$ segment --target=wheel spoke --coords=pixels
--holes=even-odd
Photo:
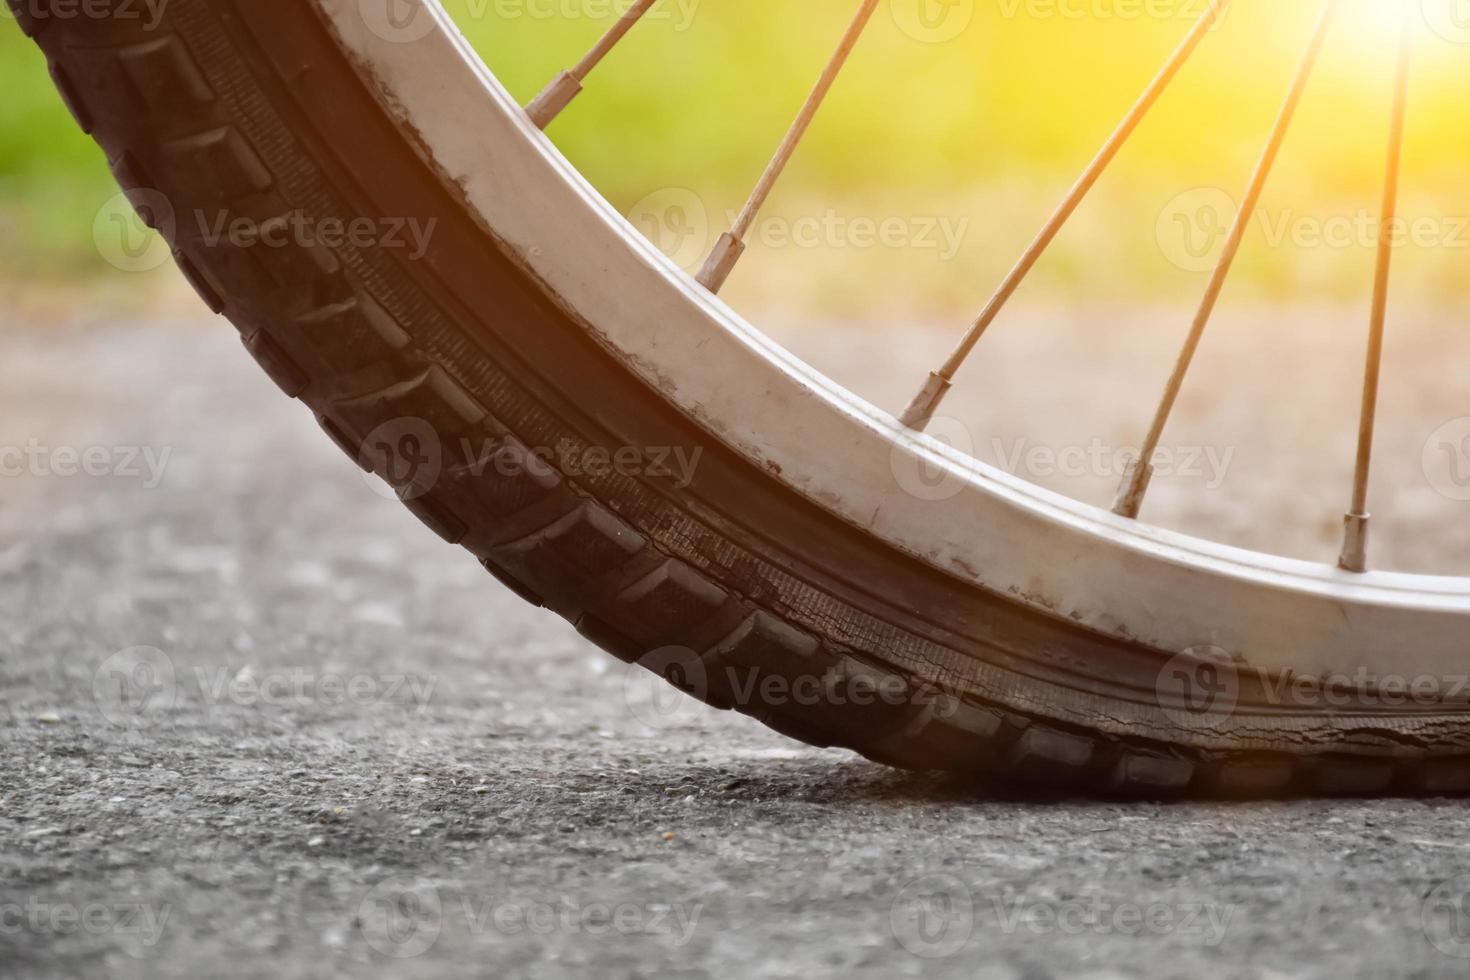
[[[1230,6],[1232,0],[1213,0],[1210,5],[1135,103],[1014,267],[1006,277],[940,370],[932,372],[918,394],[900,417],[900,421],[911,428],[924,429],[952,385],[954,378],[983,335],[1018,289],[1028,274],[1199,45],[1203,38]]]
[[[1113,507],[1114,513],[1131,518],[1138,517],[1153,471],[1151,461],[1234,262],[1314,68],[1340,0],[1326,0],[1292,82],[1233,221],[1223,249],[1157,408],[1141,451],[1130,463],[1125,473]]]
[[[637,0],[598,41],[574,68],[561,72],[526,108],[527,113],[538,128],[545,129],[582,90],[582,83],[602,60],[654,4],[657,0]]]
[[[1346,571],[1362,572],[1366,571],[1369,516],[1367,505],[1380,379],[1395,224],[1397,217],[1398,195],[1413,37],[1411,16],[1405,12],[1402,26],[1382,202],[1368,345],[1361,404],[1359,433],[1351,505],[1345,517],[1344,540],[1339,563]]]
[[[878,4],[878,0],[863,0],[862,5],[795,120],[730,230],[722,235],[700,271],[698,281],[712,292],[719,292],[746,248],[744,238],[805,134],[845,63],[854,49]]]

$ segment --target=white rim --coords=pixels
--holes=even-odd
[[[436,0],[419,0],[414,17],[386,29],[385,0],[314,0],[391,112],[412,123],[426,157],[482,223],[620,360],[721,442],[767,468],[793,489],[851,524],[950,575],[1100,632],[1173,652],[1213,645],[1260,669],[1324,676],[1369,670],[1378,677],[1442,677],[1463,670],[1463,643],[1470,634],[1470,583],[1463,579],[1389,573],[1350,574],[1331,567],[1233,548],[1142,525],[1044,490],[914,433],[780,348],[657,251],[578,174],[496,80]],[[956,491],[937,501],[903,491],[895,475],[921,463],[943,468]]]

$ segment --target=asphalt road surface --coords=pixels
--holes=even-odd
[[[662,697],[554,618],[526,607],[374,489],[250,363],[223,324],[96,325],[41,330],[10,322],[0,334],[0,445],[25,449],[23,472],[0,481],[0,977],[669,976],[1062,978],[1464,976],[1470,967],[1467,807],[1446,801],[1176,805],[1023,799],[934,777],[894,773],[845,754],[797,746],[745,719]],[[816,362],[858,358],[870,347],[813,338],[805,350]],[[1290,541],[1302,550],[1331,546],[1325,520]]]

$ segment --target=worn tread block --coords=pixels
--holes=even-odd
[[[563,485],[563,477],[551,464],[533,455],[527,447],[513,436],[505,436],[494,448],[474,446],[475,458],[450,473],[460,488],[471,495],[479,507],[501,522],[526,511],[545,500]]]
[[[116,49],[114,53],[123,75],[139,104],[136,108],[155,114],[166,114],[206,105],[215,100],[215,94],[192,56],[177,36],[167,35],[162,37]]]
[[[371,472],[362,452],[362,446],[361,441],[352,436],[327,415],[318,415],[317,420],[319,425],[337,447],[365,472]]]
[[[668,559],[647,576],[631,585],[618,596],[613,605],[619,620],[627,623],[651,647],[690,643],[697,628],[712,619],[730,598],[722,588],[679,559]]]
[[[340,402],[337,408],[359,436],[365,436],[388,419],[418,419],[428,424],[442,442],[441,449],[454,450],[453,436],[469,429],[484,420],[487,414],[484,408],[441,368],[436,365],[422,372],[412,379],[355,399]]]
[[[599,617],[592,615],[583,615],[575,622],[575,627],[579,634],[599,648],[615,656],[626,664],[634,664],[647,657],[649,651],[633,640],[620,630]]]
[[[52,18],[39,16],[30,9],[30,0],[8,0],[8,5],[22,32],[31,38],[35,39],[50,22]]]
[[[1419,780],[1420,788],[1427,793],[1449,795],[1463,795],[1470,792],[1470,757],[1430,759],[1422,765]]]
[[[317,304],[324,283],[336,283],[340,295],[347,295],[348,289],[341,261],[333,250],[319,243],[301,240],[292,226],[296,212],[276,213],[250,228],[250,239],[237,243],[226,242],[218,251],[243,253],[253,265],[254,274],[267,276],[280,293],[291,298],[300,307]],[[205,208],[200,210],[208,220],[229,222],[238,216],[225,209],[210,216]]]
[[[376,301],[362,293],[345,300],[317,308],[297,318],[295,324],[308,343],[331,371],[341,374],[353,373],[389,357],[409,344],[410,336]]]
[[[571,512],[543,529],[496,550],[492,557],[501,568],[542,595],[546,605],[571,618],[580,618],[580,612],[597,599],[589,587],[599,579],[622,567],[647,546],[644,538],[600,504],[587,500]]]
[[[1180,792],[1188,787],[1194,777],[1195,765],[1187,759],[1126,749],[1115,764],[1110,779],[1110,786],[1115,789],[1139,792]]]
[[[221,314],[226,306],[222,293],[210,280],[201,267],[197,265],[183,252],[175,250],[174,259],[181,272],[199,297],[214,314]]]
[[[448,543],[457,545],[463,541],[469,530],[468,525],[451,510],[445,503],[427,495],[402,500],[410,511],[423,523]]]
[[[173,208],[156,188],[146,168],[135,154],[125,151],[109,165],[113,175],[146,226],[156,231],[162,226],[176,225],[176,215]],[[164,203],[168,213],[158,214],[159,203]],[[163,231],[172,230],[164,226]]]
[[[168,142],[161,148],[172,174],[192,200],[223,204],[263,192],[273,185],[272,175],[253,148],[234,127],[225,126]]]
[[[716,703],[711,700],[706,665],[699,653],[689,647],[671,646],[640,653],[606,647],[629,664],[646,670],[683,693],[719,710],[729,710],[729,706]],[[600,629],[594,625],[592,629],[584,631],[584,635],[591,637],[599,635]],[[580,631],[586,623],[595,623],[594,617],[587,617],[578,626]]]
[[[997,750],[1005,733],[1005,722],[1000,714],[941,691],[923,693],[918,714],[911,719],[900,736],[887,739],[881,746],[883,757],[893,759],[906,768],[940,768],[964,772],[976,772],[994,768]]]
[[[271,378],[289,397],[297,398],[308,388],[310,378],[290,358],[279,344],[264,331],[259,331],[247,337],[242,337],[242,341],[247,349]]]
[[[1396,771],[1396,763],[1389,758],[1355,757],[1334,755],[1319,757],[1309,761],[1308,766],[1313,787],[1323,794],[1337,796],[1361,796],[1381,794],[1392,784]]]
[[[1220,796],[1249,798],[1276,795],[1288,790],[1295,777],[1295,767],[1292,760],[1285,758],[1266,758],[1232,757],[1220,762],[1211,781],[1213,791]]]
[[[207,263],[211,274],[227,287],[238,302],[260,306],[270,318],[269,327],[281,323],[278,299],[285,294],[280,285],[281,276],[273,267],[283,264],[278,260],[274,262],[264,253],[290,251],[285,249],[271,249],[240,241],[231,231],[231,222],[243,218],[262,223],[282,212],[289,205],[271,195],[264,195],[247,202],[188,206],[188,201],[181,202],[186,209],[184,214],[176,216],[176,232],[180,241],[185,242]],[[293,294],[306,295],[308,287],[302,285]],[[310,265],[298,258],[297,264],[305,269]],[[310,305],[303,301],[300,308]]]
[[[1011,749],[1008,762],[1021,776],[1032,775],[1025,770],[1035,770],[1038,775],[1045,776],[1059,769],[1080,772],[1092,759],[1097,747],[1092,739],[1033,723],[1025,729]]]
[[[729,634],[716,643],[704,654],[712,701],[723,706],[733,706],[745,713],[758,714],[764,710],[760,704],[741,703],[759,695],[763,676],[821,673],[826,666],[819,655],[820,643],[816,638],[763,611],[755,611]]]
[[[48,66],[53,82],[68,110],[83,133],[90,135],[94,133],[95,121],[93,114],[74,83],[68,70],[53,60]]]
[[[512,576],[509,571],[501,567],[492,559],[481,560],[481,565],[499,582],[520,598],[538,608],[544,607],[544,603],[540,595],[532,589]]]
[[[813,708],[801,708],[830,714],[823,726],[844,737],[851,744],[859,746],[903,729],[924,709],[917,699],[915,686],[910,677],[847,654],[840,654],[821,679],[821,704]]]

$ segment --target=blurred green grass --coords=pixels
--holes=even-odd
[[[971,306],[1005,269],[1201,9],[1203,0],[1156,0],[1146,8],[1124,0],[978,2],[967,28],[945,43],[925,43],[904,32],[886,0],[771,204],[771,214],[803,214],[834,207],[852,213],[948,215],[972,228],[958,257],[940,266],[933,255],[751,256],[765,287],[815,290],[810,302],[840,312],[924,301],[942,308]],[[584,95],[551,132],[568,157],[622,210],[664,188],[688,188],[709,204],[716,221],[741,204],[856,4],[783,0],[666,0],[599,69]],[[1037,283],[1064,296],[1152,298],[1195,287],[1199,273],[1175,268],[1160,253],[1154,220],[1176,195],[1206,185],[1237,191],[1251,166],[1319,5],[1313,0],[1274,0],[1269,4],[1242,2],[1210,38],[1037,272]],[[100,206],[116,193],[98,150],[74,125],[51,87],[42,57],[14,26],[0,23],[0,280],[67,283],[112,272],[92,245],[92,224]],[[1347,213],[1377,203],[1392,47],[1379,28],[1384,0],[1346,0],[1350,10],[1331,42],[1270,189],[1267,205],[1323,214]],[[447,0],[446,5],[509,90],[525,101],[608,27],[607,3],[569,0]],[[1462,169],[1470,49],[1423,31],[1405,183],[1407,201],[1424,213],[1464,214]],[[1354,299],[1366,286],[1364,249],[1327,254],[1247,247],[1237,277],[1253,293],[1274,296],[1314,290]],[[1461,290],[1463,257],[1438,248],[1401,274],[1436,292]]]
[[[101,275],[110,270],[92,245],[92,222],[101,204],[117,191],[100,152],[90,138],[80,132],[51,85],[43,56],[7,17],[0,18],[0,90],[7,94],[0,101],[0,277],[8,280],[41,278],[62,281],[81,275]]]

